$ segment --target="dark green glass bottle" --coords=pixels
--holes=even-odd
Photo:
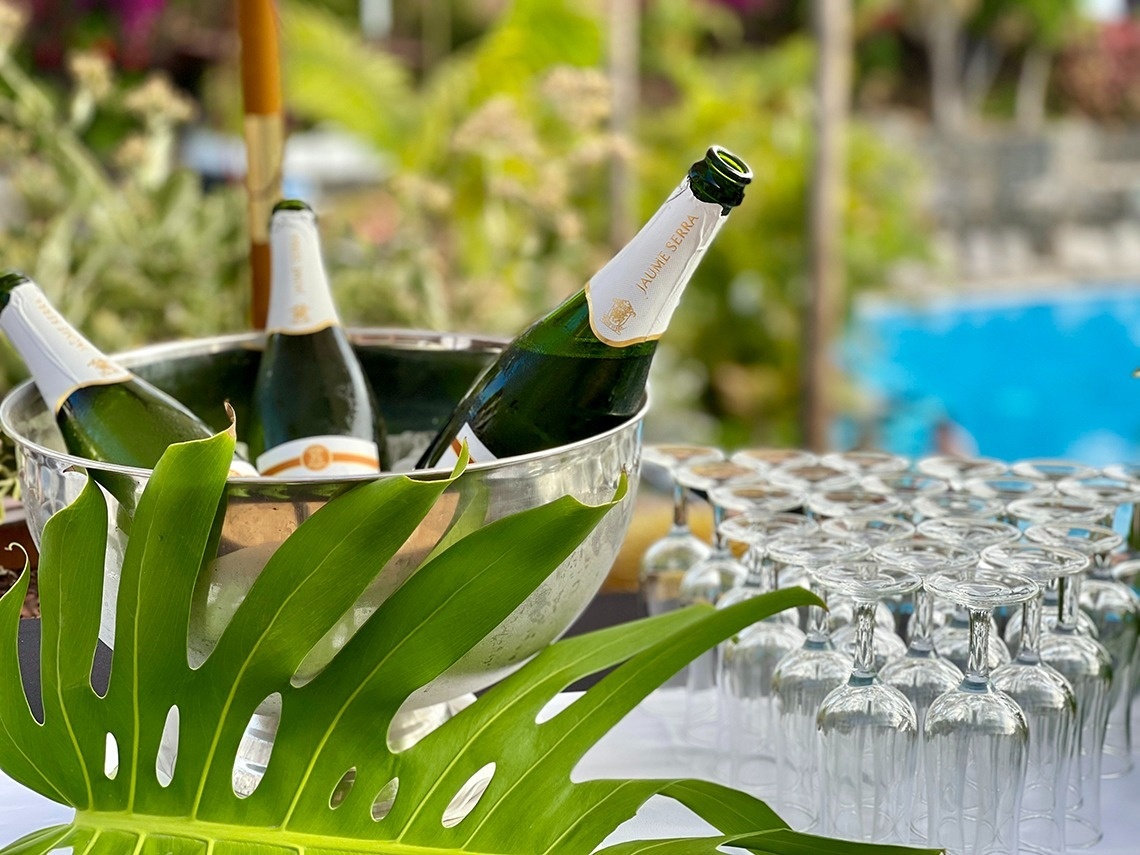
[[[417,467],[450,466],[465,439],[474,463],[538,451],[588,438],[615,426],[635,415],[642,403],[651,360],[687,282],[730,211],[740,204],[752,172],[740,158],[715,145],[689,169],[687,176],[640,232],[577,293],[514,339],[461,402],[419,460]]]
[[[169,444],[209,437],[214,432],[179,401],[137,376],[100,351],[54,309],[40,289],[24,275],[11,271],[0,276],[0,326],[22,357],[48,407],[52,410],[69,452],[85,459],[126,466],[153,468]],[[247,462],[235,458],[232,475],[253,475],[257,474]]]
[[[322,260],[315,215],[305,203],[288,199],[275,205],[270,221],[271,282],[267,323],[268,335],[253,393],[253,414],[248,442],[259,472],[265,476],[289,478],[325,478],[375,473],[385,467],[385,427],[370,386],[337,315]]]

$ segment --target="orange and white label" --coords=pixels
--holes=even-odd
[[[50,304],[37,286],[29,282],[12,289],[8,303],[0,317],[0,325],[28,366],[42,397],[53,413],[58,413],[65,400],[79,388],[123,382],[132,378],[130,372],[106,356],[70,325]]]
[[[380,469],[378,448],[375,442],[354,437],[330,435],[304,438],[286,442],[268,450],[257,457],[256,466],[261,475],[267,477],[298,478],[315,477],[324,478],[378,473]]]
[[[465,422],[435,465],[436,468],[452,468],[458,460],[462,445],[465,439],[468,445],[469,464],[489,462],[498,459],[483,443],[475,433],[470,424]]]
[[[690,276],[725,219],[720,205],[701,201],[691,193],[686,180],[628,244],[595,275],[585,287],[592,331],[598,339],[612,346],[621,347],[659,338],[665,331]]]

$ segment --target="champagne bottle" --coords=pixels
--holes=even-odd
[[[331,477],[379,472],[385,460],[385,426],[367,380],[336,313],[322,260],[315,215],[305,203],[288,199],[275,205],[270,221],[271,278],[267,324],[268,335],[253,393],[253,414],[248,442],[259,472],[266,477]]]
[[[100,351],[56,311],[36,284],[18,272],[0,274],[0,325],[25,362],[44,401],[53,412],[69,453],[95,461],[152,469],[169,444],[209,437],[215,432],[177,400],[136,375]],[[254,468],[236,456],[230,474],[242,476],[256,475]]]
[[[684,180],[634,238],[589,281],[585,287],[515,338],[471,389],[421,457],[416,467],[451,466],[465,440],[474,463],[547,449],[596,435],[632,417],[641,405],[652,356],[691,275],[732,208],[742,203],[744,187],[751,181],[751,171],[740,158],[715,145],[690,168]]]

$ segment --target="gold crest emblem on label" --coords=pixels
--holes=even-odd
[[[121,373],[122,369],[104,357],[92,358],[88,363],[89,367],[105,378],[111,376]]]
[[[300,325],[308,323],[310,319],[309,309],[307,305],[296,305],[291,308],[291,320],[294,325]]]
[[[627,300],[618,298],[613,300],[611,307],[602,317],[602,321],[613,333],[621,334],[628,322],[637,315],[632,304]]]
[[[332,462],[332,456],[328,448],[322,445],[315,444],[306,448],[302,455],[302,462],[304,466],[310,470],[317,471],[324,469]]]

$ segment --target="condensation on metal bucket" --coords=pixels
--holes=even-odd
[[[550,450],[470,467],[463,478],[447,489],[433,510],[347,614],[314,649],[296,678],[301,683],[320,670],[365,620],[419,565],[448,529],[460,505],[477,497],[483,524],[570,494],[591,505],[610,500],[624,471],[635,488],[640,459],[641,424],[647,405],[632,419],[591,439]],[[419,690],[405,707],[411,709],[454,700],[500,680],[564,632],[580,614],[603,583],[623,540],[633,512],[634,488],[552,575],[501,625],[435,681]],[[192,658],[197,665],[207,655],[271,554],[300,523],[328,501],[366,479],[283,481],[256,478],[232,480],[227,487],[227,507],[218,557],[200,578],[192,617]],[[390,434],[404,441],[418,433],[429,436],[501,345],[502,341],[414,331],[358,330],[351,334],[361,362],[379,390]],[[237,411],[240,436],[264,338],[253,333],[150,347],[120,357],[137,372],[174,395],[220,429],[225,427],[222,401],[228,399]],[[150,471],[94,463],[65,454],[58,430],[34,387],[25,382],[0,402],[0,425],[16,444],[19,475],[33,537],[37,540],[48,517],[75,499],[86,483],[85,466],[129,479],[139,496]],[[101,638],[113,646],[114,601],[130,518],[108,495],[110,525]],[[412,476],[431,479],[445,476],[440,471]]]

